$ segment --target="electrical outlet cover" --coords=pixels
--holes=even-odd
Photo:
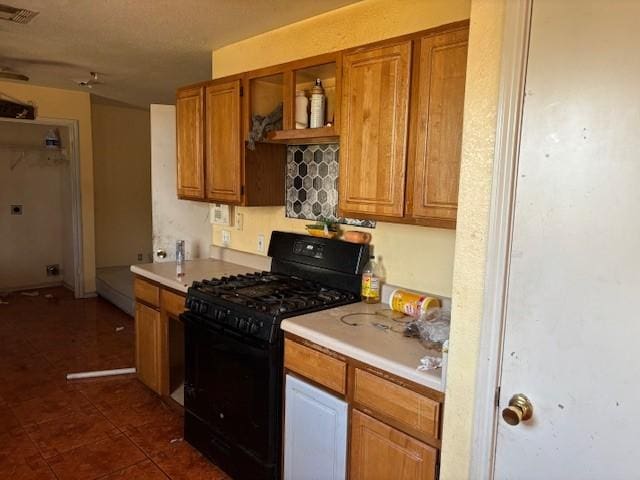
[[[222,230],[222,244],[224,247],[228,247],[230,243],[230,232],[226,230]]]
[[[257,236],[257,251],[261,253],[264,253],[265,251],[265,236],[261,234]]]

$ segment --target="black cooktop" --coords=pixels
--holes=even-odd
[[[356,295],[350,292],[327,287],[319,283],[293,276],[268,272],[257,273],[225,277],[193,283],[192,289],[200,292],[200,298],[208,297],[212,300],[221,300],[276,317],[300,313],[319,308],[326,308],[352,302],[357,300]]]

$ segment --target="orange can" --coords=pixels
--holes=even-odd
[[[410,316],[419,316],[428,309],[440,307],[441,304],[439,299],[399,289],[395,289],[390,296],[390,305],[392,310],[398,311]]]

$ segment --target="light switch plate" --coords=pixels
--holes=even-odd
[[[235,217],[235,229],[239,231],[242,231],[243,229],[243,214],[239,213],[236,212]]]

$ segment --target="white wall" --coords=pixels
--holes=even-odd
[[[150,128],[149,111],[92,96],[92,119],[95,207],[96,267],[107,267],[139,263],[138,254],[143,254],[142,262],[150,262],[152,244],[151,180]]]
[[[187,258],[208,258],[211,235],[211,226],[209,222],[209,207],[207,203],[182,200],[177,199],[177,171],[175,107],[171,105],[150,105],[151,129],[151,158],[153,233],[153,250],[164,249],[167,253],[166,261],[175,259],[175,240],[181,239],[186,241]],[[155,256],[154,261],[162,260]]]
[[[41,150],[46,133],[51,127],[43,125],[7,122],[0,122],[0,247],[0,289],[20,288],[60,282],[64,279],[72,287],[74,283],[73,264],[70,184],[68,158],[62,162],[60,153]],[[62,275],[50,277],[46,276],[47,264],[60,264]],[[23,215],[10,215],[11,204],[23,205]],[[68,145],[68,134],[66,128],[59,127],[63,148]]]

